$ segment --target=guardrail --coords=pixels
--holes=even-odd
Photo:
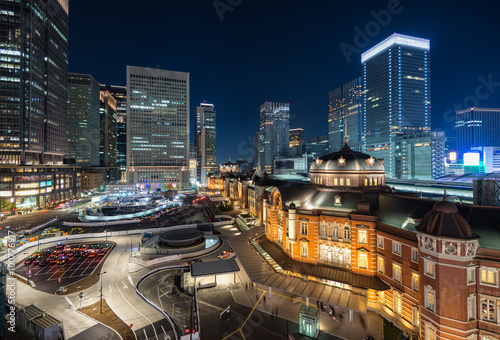
[[[27,234],[31,234],[53,223],[59,220],[57,219],[59,218],[55,218],[47,222],[37,226],[25,232]]]
[[[180,340],[181,336],[180,335],[180,328],[172,317],[165,311],[157,305],[145,297],[139,289],[139,285],[149,276],[159,271],[169,269],[180,268],[184,269],[189,266],[167,266],[169,267],[164,267],[156,269],[146,274],[139,278],[135,287],[137,294],[145,301],[163,314],[169,322],[174,333],[175,340]]]
[[[65,226],[76,227],[95,227],[106,226],[115,225],[126,224],[139,223],[142,221],[138,220],[122,220],[120,221],[99,222],[63,222],[64,227]]]

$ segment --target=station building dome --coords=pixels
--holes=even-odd
[[[385,176],[384,161],[375,158],[367,154],[355,151],[350,148],[346,142],[345,146],[337,152],[332,153],[316,159],[310,167],[310,178],[312,184],[328,187],[339,188],[345,188],[376,187],[385,186]]]

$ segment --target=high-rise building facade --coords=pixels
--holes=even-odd
[[[286,156],[289,145],[289,116],[290,108],[289,103],[284,103],[266,102],[260,106],[260,120],[259,143],[259,149],[258,170],[262,173],[267,172],[268,174],[273,173],[274,161],[274,157],[279,156]]]
[[[0,156],[3,164],[61,164],[67,152],[67,81],[68,59],[68,0],[58,0],[11,1],[1,0],[0,4],[1,28],[0,33],[2,44],[0,55],[2,62],[0,69],[0,84],[2,91],[0,95]]]
[[[100,136],[99,143],[100,141],[99,152],[100,159],[99,166],[107,168],[106,173],[106,183],[114,182],[118,180],[117,153],[117,103],[114,97],[107,91],[100,91]]]
[[[189,187],[189,73],[131,66],[127,66],[127,147],[129,151],[127,155],[127,179],[129,184],[134,184],[143,189],[162,190],[172,187]]]
[[[404,133],[420,133],[430,131],[431,127],[430,47],[430,40],[402,35],[395,33],[380,43],[363,53],[361,57],[362,69],[362,102],[363,118],[362,125],[363,133],[362,137],[364,150],[377,158],[384,158],[386,174],[389,178],[395,177],[395,136]]]
[[[293,129],[290,129],[289,132],[289,148],[299,145],[304,144],[304,130],[301,128],[297,128]]]
[[[108,86],[101,84],[101,90],[107,90],[113,97],[116,101],[116,109],[117,113],[116,124],[116,165],[119,169],[121,173],[121,181],[126,182],[126,157],[127,153],[126,134],[127,106],[127,89],[125,86],[111,85]]]
[[[456,136],[456,146],[459,157],[464,153],[475,147],[500,147],[500,108],[477,108],[473,107],[456,112],[456,120],[455,124]]]
[[[99,165],[103,167],[116,167],[117,149],[116,150],[117,141],[116,143],[117,117],[117,103],[114,97],[107,91],[100,91],[100,137],[99,139],[100,143],[99,152],[100,160]]]
[[[197,165],[197,181],[199,181],[201,185],[207,185],[207,174],[217,172],[218,168],[216,160],[216,112],[213,104],[202,103],[195,108],[195,141]]]
[[[445,175],[444,167],[445,157],[445,136],[443,131],[434,131],[417,134],[402,134],[395,137],[395,178],[401,179],[418,180],[433,180]]]
[[[349,139],[349,144],[352,149],[356,151],[361,151],[361,140],[362,124],[361,105],[361,78],[359,77],[329,92],[328,138],[329,140],[329,152],[335,152],[343,148],[345,136]]]
[[[68,157],[75,160],[77,165],[84,166],[99,166],[100,162],[99,145],[100,114],[99,107],[99,85],[92,75],[85,74],[69,73],[68,79]]]
[[[67,107],[68,63],[68,0],[20,0],[14,1],[0,0],[0,38],[2,46],[0,50],[0,127],[0,210],[7,212],[25,211],[54,205],[62,201],[76,197],[79,190],[79,168],[63,165],[63,158],[68,153]]]

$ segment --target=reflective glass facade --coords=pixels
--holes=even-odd
[[[362,101],[363,117],[362,126],[363,132],[362,136],[364,151],[376,157],[385,159],[385,168],[387,176],[393,178],[395,174],[395,136],[402,133],[418,133],[430,131],[431,125],[430,66],[430,55],[429,40],[394,34],[362,55]]]
[[[435,131],[418,134],[409,134],[399,135],[395,137],[395,177],[399,179],[420,180],[432,180],[444,176],[445,140],[444,132],[439,132]]]
[[[304,144],[304,130],[301,128],[296,128],[294,129],[290,129],[289,132],[289,146],[290,148],[295,146]]]
[[[218,168],[216,160],[216,112],[213,104],[201,103],[195,110],[195,143],[197,167],[197,180],[203,185],[207,185],[207,174],[218,171]]]
[[[100,123],[99,100],[99,84],[91,75],[70,73],[68,78],[68,157],[75,160],[77,165],[84,166],[99,166],[99,135]]]
[[[289,145],[289,116],[290,108],[288,103],[281,103],[267,102],[261,105],[260,112],[259,150],[258,164],[258,168],[262,173],[266,172],[269,174],[273,173],[274,161],[274,157],[279,156],[286,156]]]
[[[67,152],[67,80],[68,58],[68,0],[35,0],[31,1],[21,0],[15,1],[1,0],[0,5],[1,34],[0,41],[0,86],[2,90],[0,96],[0,156],[2,164],[62,164],[63,157]]]
[[[184,187],[189,186],[189,73],[139,67],[127,66],[127,148],[129,152],[127,156],[127,175],[129,184],[137,184],[140,188],[149,189],[164,189],[170,187]]]
[[[116,109],[117,113],[116,124],[116,164],[123,173],[126,171],[126,156],[127,152],[126,141],[126,129],[127,107],[127,88],[123,86],[112,85],[108,86],[101,84],[101,90],[106,90],[113,96],[116,101]]]
[[[361,78],[359,77],[330,92],[329,93],[329,105],[328,128],[329,150],[330,153],[340,150],[344,144],[346,125],[347,127],[347,137],[349,140],[349,146],[356,151],[361,151],[361,104],[360,100],[361,96]]]
[[[461,110],[456,112],[456,121],[455,125],[456,135],[456,148],[460,156],[474,147],[500,147],[500,109],[496,108],[468,108],[470,109]]]

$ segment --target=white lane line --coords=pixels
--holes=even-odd
[[[115,281],[115,284],[117,288],[118,291],[122,297],[134,310],[145,318],[151,325],[155,334],[156,339],[159,340],[154,326],[150,319],[145,316],[145,315],[140,312],[125,298],[123,294],[120,290],[118,285]],[[146,338],[147,340],[147,337]]]
[[[156,285],[157,287],[158,294],[160,306],[161,306],[162,310],[164,310],[164,308],[162,304],[160,293],[160,290],[158,285]]]
[[[143,327],[143,331],[145,336],[145,340],[149,339],[148,338],[147,334],[144,328]]]
[[[128,289],[128,287],[123,281],[122,279],[121,283],[122,281],[123,287],[124,289]]]
[[[111,285],[109,283],[109,291],[111,294],[112,290]]]
[[[65,296],[66,301],[68,302],[71,307],[71,308],[75,309],[76,308],[75,306],[67,296]]]

